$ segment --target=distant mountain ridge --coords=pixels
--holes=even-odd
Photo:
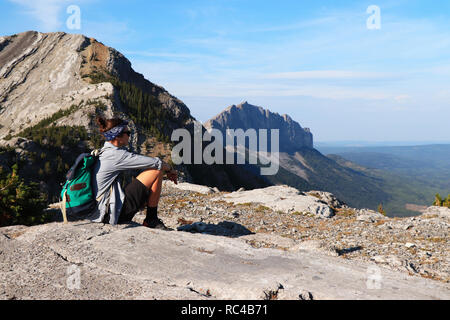
[[[339,147],[319,148],[325,152],[334,154],[327,154],[328,157],[332,158],[337,162],[352,167],[356,164],[361,167],[365,167],[368,174],[377,176],[382,178],[384,182],[384,189],[390,193],[393,199],[386,206],[389,210],[399,212],[404,211],[405,207],[409,210],[415,206],[405,204],[412,204],[420,206],[427,206],[433,203],[436,193],[446,196],[450,193],[450,144],[433,144],[433,145],[385,147]]]
[[[280,115],[258,106],[252,105],[246,101],[240,104],[230,106],[216,116],[204,123],[205,128],[214,128],[220,130],[223,134],[228,129],[238,128],[247,129],[280,129],[280,151],[294,151],[300,148],[313,148],[313,136],[309,128],[302,128],[300,124],[287,115]]]
[[[370,156],[366,156],[363,160],[363,155],[379,154],[380,156],[390,157],[394,157],[403,161],[408,167],[412,166],[411,162],[419,164],[428,164],[429,166],[443,169],[448,168],[450,163],[450,144],[430,144],[428,145],[394,146],[353,147],[320,147],[319,149],[325,154],[333,154],[344,155],[348,157],[348,159],[369,167],[378,168],[390,167],[388,166],[381,166],[377,163],[373,163],[376,159],[370,160]]]
[[[204,124],[206,129],[215,128],[225,134],[226,129],[280,129],[279,172],[275,175],[263,177],[271,184],[285,184],[303,191],[319,190],[333,193],[352,207],[376,209],[379,204],[389,199],[389,195],[382,189],[379,179],[373,177],[358,169],[342,166],[332,159],[326,157],[314,148],[312,132],[307,128],[303,129],[300,124],[287,115],[281,116],[266,109],[244,102],[238,105],[232,105]]]

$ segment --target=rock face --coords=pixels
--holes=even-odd
[[[207,186],[199,185],[185,182],[179,183],[176,185],[171,181],[165,181],[165,184],[176,188],[181,190],[185,190],[203,194],[210,194],[216,192],[218,192],[218,189],[216,187],[215,189]]]
[[[134,83],[145,91],[154,95],[173,116],[172,122],[167,125],[172,128],[192,122],[189,110],[181,101],[170,95],[167,91],[145,79],[131,68],[131,63],[121,54],[112,48],[105,46],[94,39],[79,35],[60,32],[54,33],[42,33],[31,31],[8,37],[0,37],[0,137],[4,137],[9,133],[13,135],[62,109],[67,109],[72,105],[78,105],[83,101],[100,101],[106,104],[109,115],[125,111],[118,101],[108,98],[116,94],[114,87],[109,83],[91,84],[87,76],[95,70],[99,72],[105,71],[117,77],[121,80]],[[90,122],[86,111],[75,118],[75,123],[87,126]]]
[[[261,107],[252,105],[247,102],[244,102],[238,105],[232,105],[215,117],[204,124],[205,128],[213,128],[225,133],[227,129],[266,129],[280,129],[280,151],[286,151],[297,150],[304,147],[309,148],[313,148],[313,136],[308,128],[303,128],[295,121],[286,114],[281,116]]]
[[[274,186],[261,189],[257,189],[248,191],[235,192],[221,196],[222,200],[238,204],[252,203],[254,202],[259,203],[276,211],[280,211],[284,213],[295,213],[299,214],[306,213],[315,215],[319,217],[328,218],[332,217],[334,215],[334,211],[329,204],[317,197],[303,193],[294,188],[287,186]]]
[[[69,108],[71,104],[75,104],[81,100],[79,92],[83,90],[92,91],[89,85],[81,80],[79,72],[81,58],[78,52],[84,42],[84,38],[76,35],[65,35],[61,33],[43,34],[36,32],[26,32],[14,36],[3,38],[3,44],[0,53],[0,115],[0,138],[9,133],[14,134],[29,126],[36,124],[43,119],[62,109]],[[71,100],[76,94],[78,99]],[[86,97],[94,98],[94,96],[86,95]],[[103,94],[110,94],[111,91]]]
[[[287,251],[252,247],[244,241],[253,234],[234,239],[210,235],[152,230],[136,225],[114,227],[108,225],[88,223],[82,221],[67,224],[55,223],[27,228],[19,226],[0,229],[0,299],[7,299],[262,299],[450,299],[449,291],[444,284],[428,279],[410,276],[368,263],[349,261],[298,248]]]

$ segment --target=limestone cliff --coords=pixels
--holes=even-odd
[[[279,115],[261,107],[252,105],[246,102],[237,105],[233,105],[227,108],[219,114],[208,121],[203,125],[207,128],[211,128],[218,129],[224,133],[226,132],[226,129],[268,129],[278,129],[280,137],[280,151],[291,151],[306,147],[307,148],[313,148],[313,136],[308,128],[302,128],[300,124],[287,115]]]
[[[0,38],[0,138],[9,134],[13,135],[28,127],[33,126],[43,119],[50,116],[60,110],[68,109],[71,105],[80,105],[84,110],[71,118],[79,123],[88,125],[89,121],[89,113],[93,111],[86,102],[99,100],[107,106],[105,113],[110,115],[126,111],[117,99],[110,99],[118,93],[110,83],[91,84],[90,74],[109,74],[116,77],[120,80],[130,82],[158,99],[164,108],[170,111],[171,117],[166,119],[166,125],[171,129],[184,125],[193,121],[188,108],[178,99],[171,95],[161,87],[150,82],[131,68],[131,63],[119,52],[98,42],[94,39],[79,35],[59,32],[55,33],[42,33],[31,31]]]

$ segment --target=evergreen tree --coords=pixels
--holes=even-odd
[[[435,196],[435,200],[433,204],[433,206],[441,206],[443,205],[443,201],[442,198],[438,192]]]
[[[0,167],[0,226],[14,225],[18,224],[29,225],[46,222],[50,218],[42,211],[46,206],[46,200],[40,193],[38,183],[31,183],[27,184],[24,180],[19,177],[17,164],[12,166],[12,172],[8,174],[5,174],[2,167]]]
[[[384,209],[383,210],[383,205],[380,203],[378,207],[378,212],[385,216],[386,216],[386,213]]]
[[[450,193],[445,200],[444,199],[443,206],[450,208]]]
[[[52,173],[52,169],[51,165],[49,161],[47,161],[46,163],[45,161],[44,170],[45,175],[50,176]]]

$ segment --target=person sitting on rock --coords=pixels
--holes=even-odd
[[[92,184],[93,190],[97,197],[102,196],[97,205],[98,209],[90,219],[95,222],[109,223],[114,225],[131,222],[135,214],[147,205],[147,215],[142,225],[151,228],[169,230],[157,216],[157,209],[161,192],[164,173],[172,182],[177,183],[178,173],[171,166],[160,159],[136,154],[126,150],[131,133],[128,127],[128,122],[117,118],[107,119],[98,116],[96,121],[102,134],[106,141],[100,152],[99,159],[94,166]],[[122,171],[140,169],[144,170],[125,187],[124,192],[117,178]]]

